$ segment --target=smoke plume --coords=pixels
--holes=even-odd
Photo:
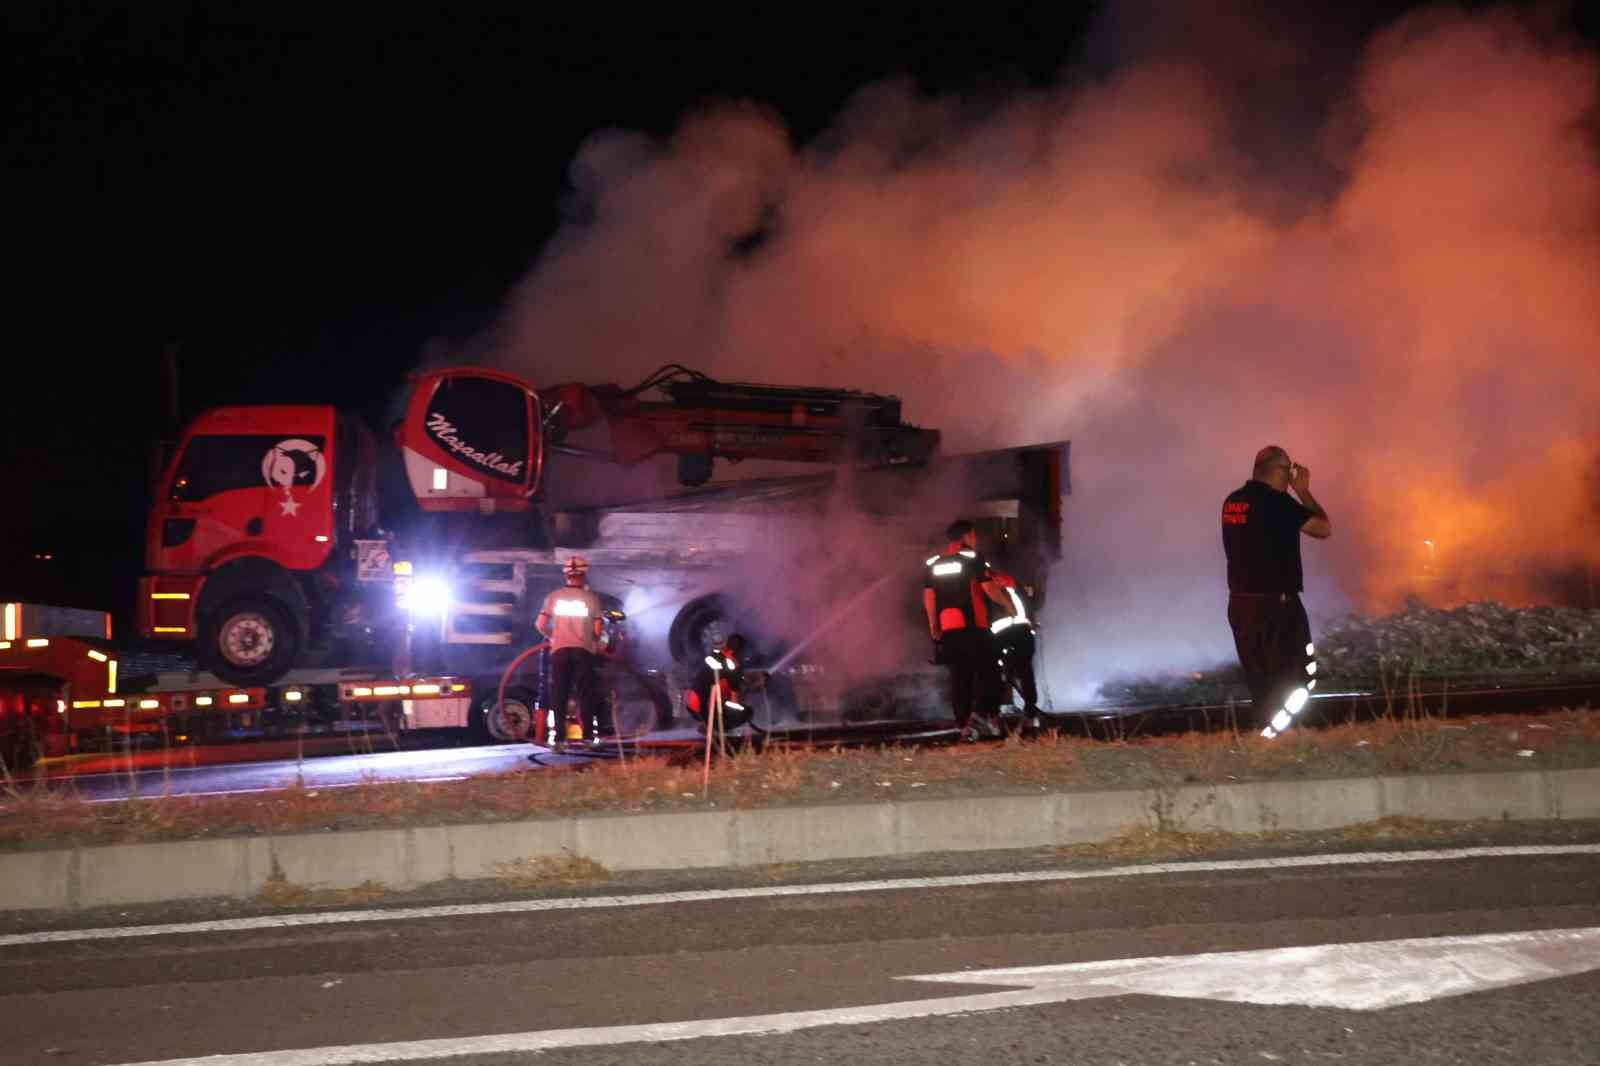
[[[1115,49],[1111,64],[1064,68],[1055,87],[996,99],[929,98],[901,80],[864,86],[821,138],[798,145],[777,115],[757,103],[729,103],[692,114],[664,141],[621,130],[596,133],[573,160],[570,219],[517,290],[492,343],[496,360],[543,386],[566,380],[632,383],[662,363],[680,362],[726,379],[848,387],[900,394],[908,420],[943,430],[947,452],[1071,439],[1073,493],[1066,506],[1067,557],[1054,576],[1044,646],[1058,702],[1111,673],[1211,663],[1231,656],[1217,512],[1261,445],[1277,442],[1313,471],[1312,488],[1333,517],[1334,538],[1304,545],[1313,618],[1348,609],[1384,610],[1415,594],[1446,603],[1472,597],[1538,598],[1547,575],[1600,563],[1594,467],[1600,448],[1600,166],[1594,125],[1600,57],[1556,28],[1512,12],[1421,11],[1366,37],[1357,55],[1324,55],[1314,37],[1237,13],[1132,48],[1109,28],[1087,48]]]

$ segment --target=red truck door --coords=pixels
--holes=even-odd
[[[333,411],[330,407],[287,407],[224,408],[202,416],[191,428],[170,471],[164,497],[155,504],[148,533],[147,568],[156,573],[203,573],[225,559],[244,554],[261,555],[292,571],[319,568],[332,549]]]

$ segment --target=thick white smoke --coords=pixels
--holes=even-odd
[[[690,114],[666,141],[617,130],[594,135],[572,164],[576,211],[519,287],[492,342],[496,360],[543,386],[567,380],[631,384],[662,363],[680,362],[728,379],[869,389],[903,396],[908,420],[943,430],[948,452],[1071,439],[1073,492],[1066,509],[1068,556],[1054,577],[1046,647],[1057,700],[1113,673],[1205,664],[1231,656],[1217,515],[1222,497],[1246,479],[1255,449],[1276,442],[1313,470],[1313,487],[1335,520],[1334,540],[1306,545],[1312,613],[1391,606],[1407,594],[1533,596],[1543,572],[1596,561],[1594,467],[1600,394],[1600,174],[1594,124],[1600,57],[1509,10],[1470,14],[1442,8],[1418,13],[1374,36],[1315,120],[1267,106],[1285,77],[1344,69],[1318,56],[1315,44],[1246,18],[1212,19],[1192,47],[1164,43],[1103,78],[1063,69],[1059,89],[1018,94],[977,114],[960,99],[927,99],[903,81],[866,86],[815,144],[794,144],[777,114],[740,102]]]

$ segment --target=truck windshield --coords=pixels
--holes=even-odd
[[[211,435],[194,437],[189,441],[177,468],[169,493],[169,499],[182,502],[197,502],[227,491],[267,487],[272,484],[268,477],[275,474],[274,457],[282,456],[279,463],[292,465],[295,453],[284,455],[279,447],[284,441],[282,435]],[[321,437],[303,438],[319,449],[325,445]],[[286,466],[281,476],[294,476],[299,472]]]

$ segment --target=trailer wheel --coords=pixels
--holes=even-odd
[[[731,613],[721,596],[713,594],[697,598],[684,606],[675,617],[668,634],[669,650],[677,662],[698,661],[704,656],[719,647],[724,640],[735,631]]]
[[[288,612],[274,601],[263,598],[242,598],[227,602],[208,614],[200,626],[198,649],[204,667],[228,683],[241,686],[265,686],[278,681],[292,668],[299,651],[299,634]]]
[[[507,689],[503,704],[498,704],[494,694],[487,696],[482,706],[484,729],[494,742],[507,743],[527,742],[535,737],[535,702],[532,692],[525,688],[515,687]]]
[[[620,666],[601,674],[599,681],[602,696],[612,703],[612,725],[616,734],[627,739],[637,738],[653,731],[671,729],[673,722],[673,707],[669,693],[661,682],[630,666]]]

